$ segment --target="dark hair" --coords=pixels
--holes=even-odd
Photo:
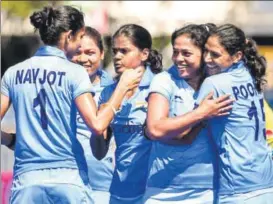
[[[208,37],[209,37],[210,32],[216,28],[216,25],[211,23],[206,23],[208,24],[203,24],[199,25],[195,24],[190,24],[183,27],[177,30],[176,30],[172,33],[171,40],[172,45],[174,45],[174,42],[176,38],[180,36],[185,34],[188,35],[195,45],[201,49],[203,51]]]
[[[77,33],[80,29],[84,27],[84,20],[83,13],[75,8],[74,8],[70,6],[61,6],[56,8],[48,7],[44,7],[43,10],[37,11],[33,13],[30,17],[31,24],[35,27],[35,32],[38,28],[42,41],[46,44],[51,45],[57,45],[60,38],[61,33],[64,32],[71,30],[73,35]]]
[[[149,65],[151,67],[151,71],[154,73],[158,73],[162,71],[162,56],[157,50],[151,49],[152,47],[152,38],[149,32],[144,28],[138,25],[134,24],[126,24],[121,27],[117,30],[113,36],[113,40],[114,39],[118,36],[123,35],[126,37],[130,38],[133,44],[141,50],[147,48],[150,50],[148,58],[145,63],[145,65]]]
[[[264,77],[266,72],[266,59],[262,56],[258,54],[257,46],[255,41],[251,39],[247,39],[244,32],[239,28],[234,25],[230,24],[225,24],[218,27],[211,34],[218,37],[220,43],[231,56],[235,54],[239,51],[243,52],[244,57],[242,59],[245,63],[249,71],[253,78],[256,89],[260,92],[262,91],[262,87],[266,82]]]
[[[95,29],[91,27],[87,26],[85,28],[85,36],[87,36],[93,39],[100,50],[100,52],[103,52],[104,50],[102,38],[100,33]]]
[[[204,58],[203,54],[205,49],[205,45],[207,40],[210,35],[210,34],[216,27],[216,25],[212,23],[208,23],[206,24],[199,24],[201,25],[195,24],[190,24],[183,27],[177,30],[176,30],[172,33],[171,40],[172,45],[174,46],[174,41],[175,43],[176,38],[182,35],[186,35],[190,38],[194,45],[201,49],[202,56],[201,57],[201,67],[200,71],[202,75],[199,85],[200,86],[203,81],[205,77]]]

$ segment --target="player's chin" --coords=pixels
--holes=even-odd
[[[206,67],[206,71],[207,75],[211,76],[217,74],[221,72],[221,69],[218,67]]]
[[[186,70],[179,70],[178,72],[180,77],[185,79],[189,79],[195,76],[195,74],[191,73]]]

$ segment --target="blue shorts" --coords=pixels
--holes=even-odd
[[[146,190],[145,195],[143,199],[143,203],[148,204],[165,204],[163,203],[178,204],[182,203],[185,204],[210,204],[214,203],[214,191],[210,189],[183,189],[185,190],[179,189],[174,189],[170,188],[164,189],[149,187]]]
[[[246,193],[230,195],[220,195],[219,198],[219,203],[222,204],[242,204],[240,203],[249,204],[272,204],[273,202],[273,188],[266,188],[268,189],[263,189]]]
[[[79,173],[79,170],[75,169],[57,168],[59,169],[49,169],[37,170],[23,173],[14,177],[12,186],[11,193],[10,203],[15,204],[35,204],[39,203],[44,204],[50,204],[54,203],[63,204],[93,204],[92,189],[88,184],[86,185]]]

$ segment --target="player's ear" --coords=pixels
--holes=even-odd
[[[149,56],[150,52],[149,49],[145,48],[142,50],[141,57],[141,59],[143,62],[147,60]]]
[[[66,37],[67,35],[67,40],[69,41],[73,38],[72,34],[72,30],[70,30],[68,31]]]
[[[103,50],[101,53],[101,55],[100,59],[103,60],[104,60],[105,54]]]
[[[236,52],[232,57],[232,59],[233,63],[237,63],[238,62],[242,59],[243,55],[244,54],[240,51]]]

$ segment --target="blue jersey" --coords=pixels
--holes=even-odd
[[[114,169],[114,138],[112,137],[110,141],[110,145],[109,150],[104,158],[100,161],[95,158],[92,153],[90,145],[90,138],[92,134],[90,130],[87,126],[78,111],[77,116],[77,137],[82,145],[84,150],[85,156],[87,162],[89,179],[91,186],[93,190],[109,191],[110,185],[112,180]],[[106,72],[100,69],[96,74],[100,77],[100,82],[96,84],[93,84],[93,88],[95,92],[94,100],[98,106],[98,100],[103,89],[111,84],[113,84],[113,80],[110,75]]]
[[[151,71],[149,67],[147,67],[139,86],[139,87],[135,94],[129,99],[124,99],[118,112],[115,116],[110,125],[112,129],[115,139],[117,148],[115,153],[116,165],[110,190],[111,194],[123,198],[134,198],[144,194],[147,180],[149,159],[152,142],[143,136],[143,125],[146,119],[147,109],[147,104],[146,97],[148,96],[150,83],[154,75]],[[102,104],[108,101],[116,87],[117,83],[105,88],[102,92],[99,104]]]
[[[114,80],[112,78],[106,71],[99,69],[96,74],[100,77],[100,82],[98,83],[93,83],[93,88],[95,92],[95,94],[94,98],[97,105],[98,107],[98,101],[100,97],[100,95],[102,91],[105,87],[110,85],[114,83]]]
[[[2,81],[2,94],[8,96],[14,107],[16,122],[16,142],[15,155],[14,174],[18,175],[24,172],[41,169],[50,168],[76,168],[86,170],[86,164],[81,146],[76,137],[76,107],[74,101],[75,98],[84,93],[91,92],[92,88],[87,72],[83,67],[68,61],[63,51],[51,46],[43,46],[38,50],[34,56],[8,69],[5,74]]]
[[[235,100],[232,111],[228,116],[211,119],[209,125],[211,133],[216,145],[219,156],[219,195],[244,193],[270,187],[273,187],[273,163],[265,139],[265,118],[263,106],[263,95],[257,92],[252,77],[242,61],[227,69],[225,72],[209,77],[205,80],[201,87],[197,102],[199,103],[209,92],[213,90],[216,97],[226,94],[232,94]]]
[[[206,131],[202,130],[192,144],[188,144],[176,146],[168,145],[158,141],[154,142],[151,154],[151,168],[147,186],[150,187],[160,188],[184,189],[197,189],[195,188],[209,189],[213,189],[213,157],[209,140]],[[192,110],[193,110],[197,93],[195,91],[183,78],[179,77],[176,67],[174,66],[168,70],[155,76],[151,84],[150,93],[156,93],[160,94],[168,100],[170,105],[169,112],[169,117],[174,117],[182,115]]]

